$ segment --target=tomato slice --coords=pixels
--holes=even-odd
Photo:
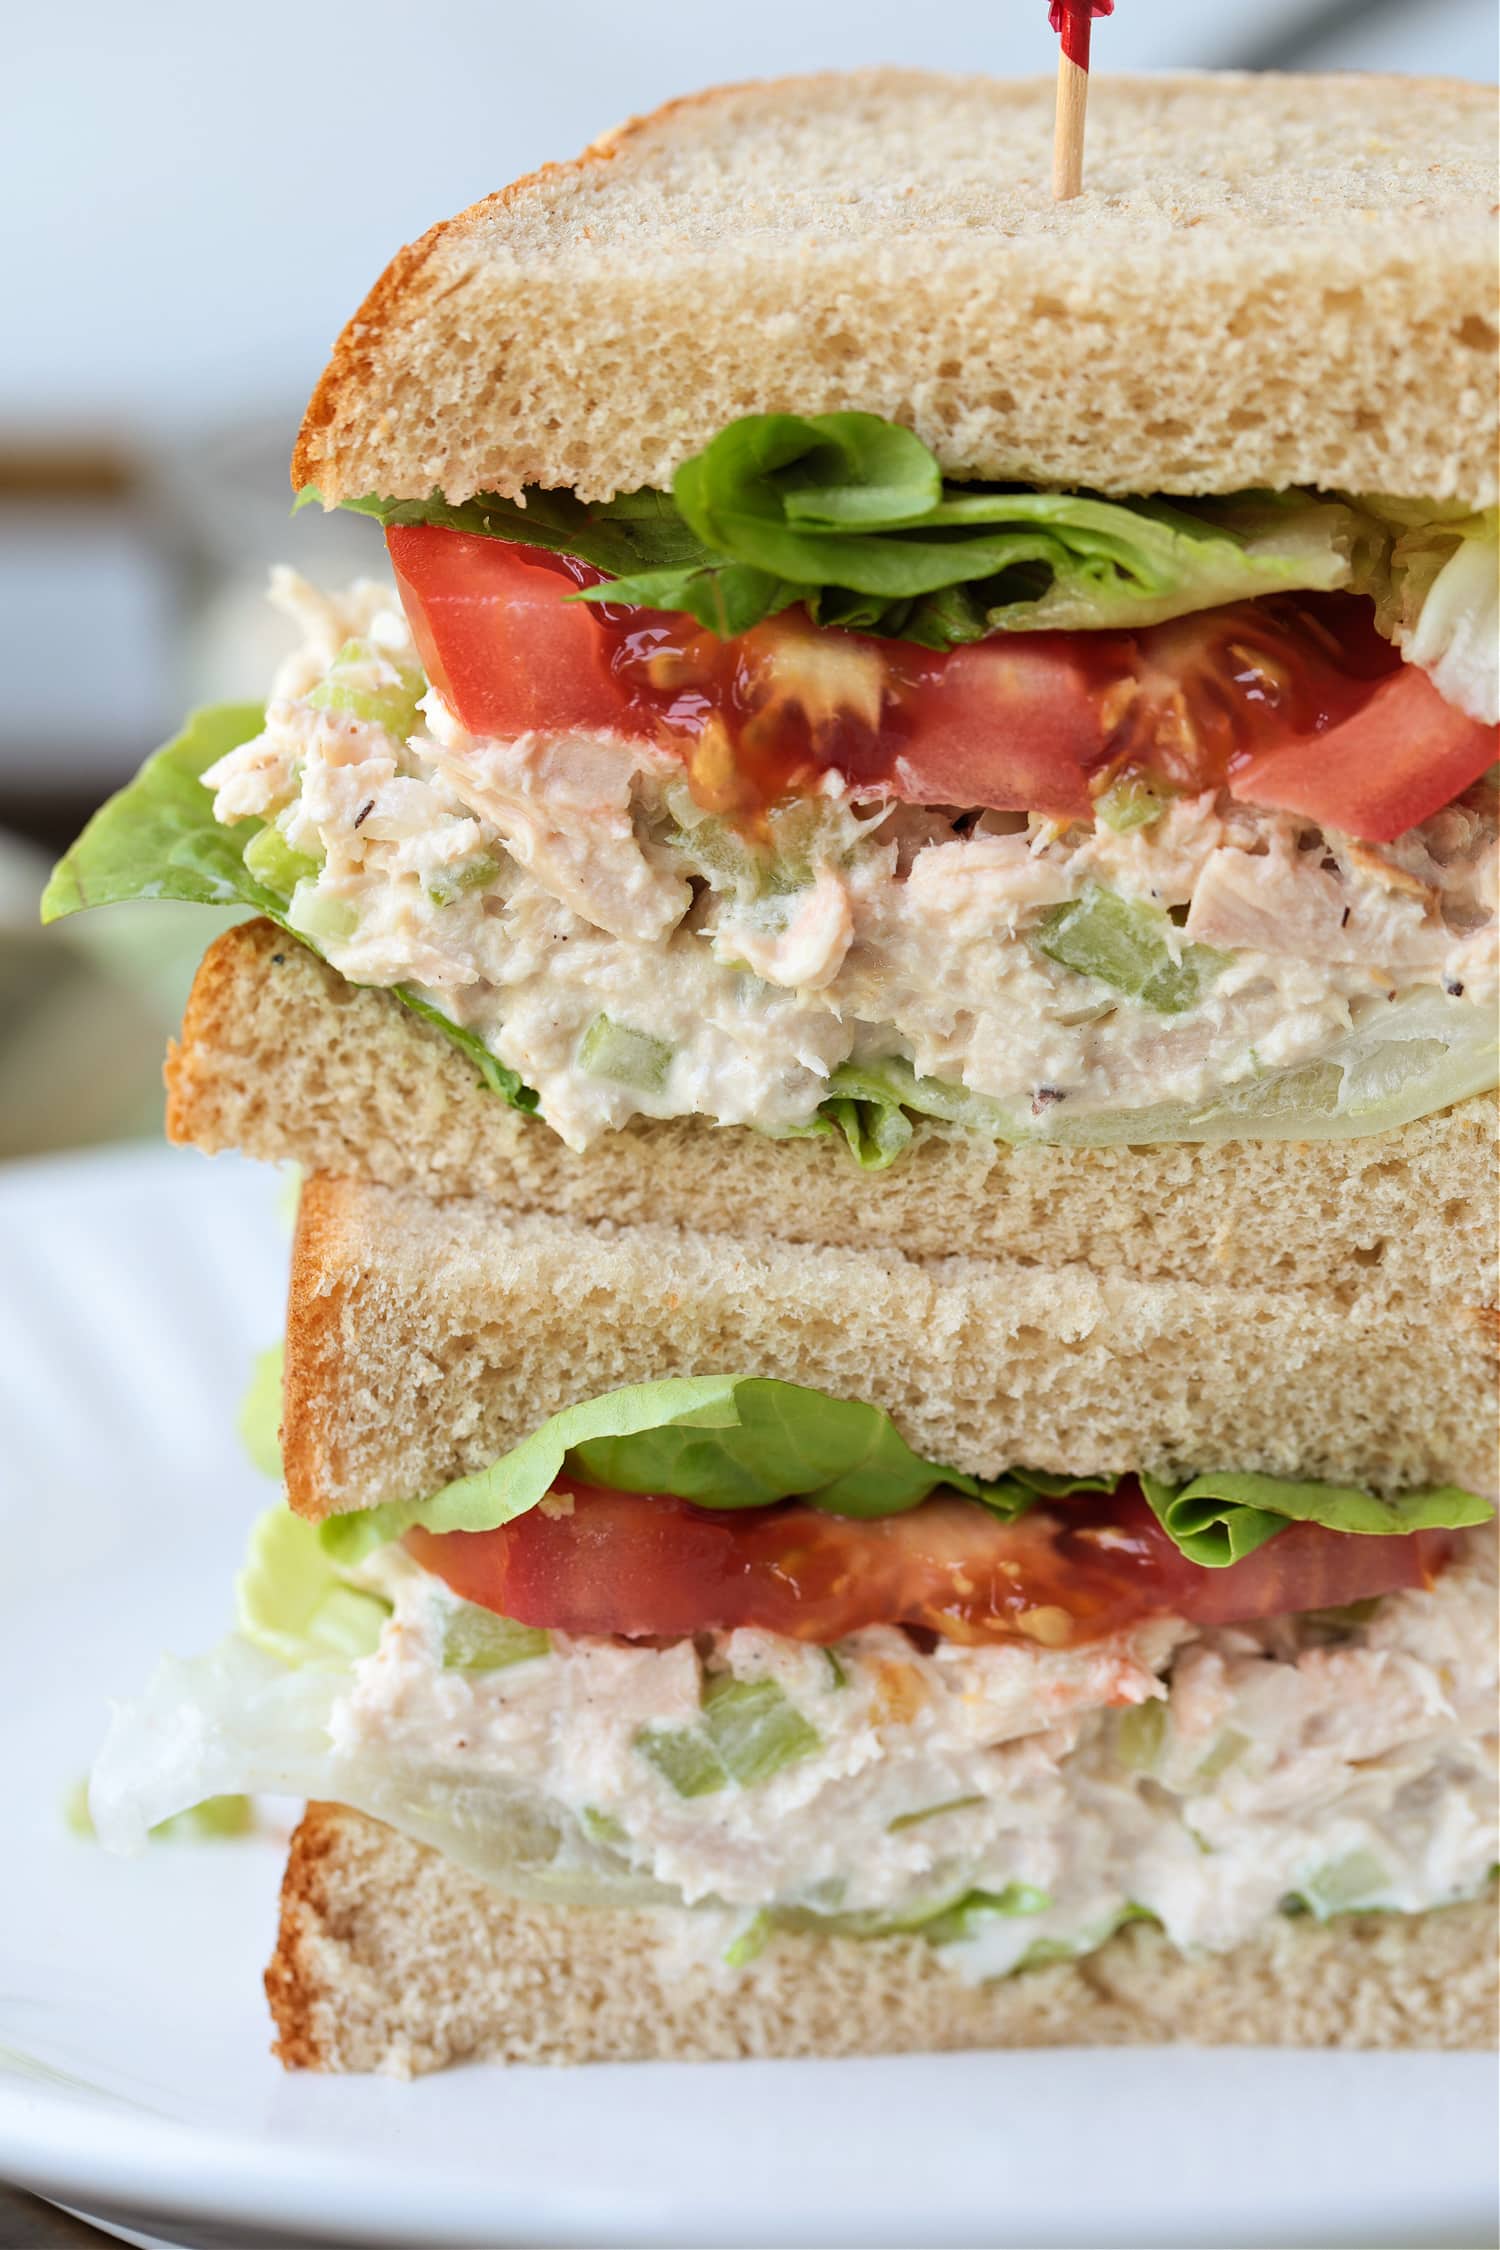
[[[1477,781],[1497,757],[1496,729],[1476,721],[1446,702],[1429,677],[1415,666],[1406,666],[1378,682],[1369,698],[1354,715],[1319,735],[1313,749],[1298,741],[1255,751],[1230,764],[1230,793],[1247,803],[1297,812],[1329,828],[1374,842],[1390,842],[1432,816]]]
[[[567,600],[601,574],[573,560],[502,541],[419,524],[387,533],[393,566],[422,660],[445,701],[471,734],[506,738],[532,730],[603,729],[668,747],[682,757],[695,795],[708,810],[753,824],[777,798],[811,790],[831,767],[858,787],[910,802],[1088,818],[1098,793],[1126,772],[1189,791],[1228,785],[1242,801],[1287,809],[1370,840],[1389,840],[1461,793],[1495,756],[1496,733],[1459,714],[1374,631],[1370,604],[1348,596],[1294,596],[1230,605],[1139,632],[1013,633],[947,652],[813,626],[801,609],[785,612],[737,639],[720,640],[681,614]]]
[[[463,1597],[523,1623],[578,1634],[669,1638],[746,1626],[825,1645],[874,1623],[914,1626],[969,1644],[1021,1639],[1051,1647],[1086,1643],[1157,1613],[1214,1625],[1339,1605],[1430,1581],[1452,1547],[1450,1533],[1366,1538],[1295,1524],[1238,1564],[1211,1571],[1188,1561],[1159,1526],[1132,1479],[1115,1492],[1039,1507],[1010,1524],[965,1498],[939,1497],[905,1514],[871,1521],[840,1518],[793,1502],[763,1510],[711,1511],[678,1499],[564,1484],[555,1488],[570,1510],[537,1509],[489,1533],[407,1533],[411,1553]]]
[[[396,580],[427,677],[471,733],[511,736],[537,729],[606,729],[615,723],[620,701],[608,669],[606,645],[588,608],[564,598],[600,575],[548,553],[432,526],[391,528],[386,539]]]

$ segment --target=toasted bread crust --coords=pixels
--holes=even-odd
[[[1235,76],[1098,81],[1091,104],[1087,193],[1058,207],[1046,192],[1051,86],[879,70],[709,89],[609,132],[571,163],[549,165],[444,222],[399,253],[340,337],[297,440],[292,477],[332,502],[372,491],[405,498],[568,485],[590,500],[670,479],[676,464],[740,411],[861,408],[911,423],[951,473],[1182,493],[1297,484],[1493,500],[1495,307],[1491,103],[1484,89],[1441,81]]]
[[[343,1807],[313,1804],[294,1835],[284,1880],[277,1947],[265,1979],[280,2058],[287,2067],[411,2075],[470,2058],[548,2063],[863,2054],[968,2048],[1172,2042],[1298,2046],[1484,2048],[1495,2043],[1495,1909],[1485,1900],[1419,1917],[1372,1914],[1324,1924],[1282,1921],[1230,1956],[1184,1958],[1153,1928],[1130,1926],[1094,1956],[976,1987],[964,1984],[923,1940],[779,1937],[745,1977],[730,1980],[680,1942],[689,1913],[541,1907],[513,1901],[409,1839]]]
[[[576,1157],[543,1122],[516,1112],[490,1091],[451,1043],[384,992],[355,988],[266,920],[235,926],[207,950],[166,1070],[170,1138],[442,1196],[481,1195],[501,1209],[634,1224],[680,1222],[703,1232],[940,1256],[953,1251],[1134,1279],[1322,1292],[1334,1318],[1345,1303],[1409,1297],[1483,1308],[1496,1303],[1496,1102],[1484,1096],[1395,1132],[1332,1143],[1259,1142],[1077,1150],[1009,1147],[933,1124],[919,1125],[911,1147],[889,1172],[863,1174],[834,1140],[779,1141],[701,1120],[637,1121]]]
[[[340,333],[307,407],[294,446],[290,471],[293,490],[300,491],[327,473],[329,457],[328,434],[351,391],[362,395],[375,384],[381,351],[397,323],[410,324],[423,308],[422,276],[436,253],[452,240],[459,240],[480,214],[503,210],[536,191],[606,163],[641,129],[712,98],[711,91],[676,98],[649,115],[636,115],[602,134],[575,158],[548,162],[451,218],[434,224],[415,243],[401,247]]]

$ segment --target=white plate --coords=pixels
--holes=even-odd
[[[275,1839],[154,1847],[137,1863],[116,1862],[65,1832],[58,1808],[98,1742],[108,1694],[133,1692],[164,1648],[188,1654],[220,1633],[243,1529],[269,1489],[239,1458],[231,1424],[251,1354],[278,1331],[286,1266],[281,1184],[236,1162],[145,1150],[62,1160],[0,1172],[0,1675],[10,1814],[0,1865],[0,2175],[153,2232],[195,2219],[381,2244],[1155,2244],[1483,2244],[1493,2235],[1495,2066],[1488,2057],[1165,2051],[918,2057],[847,2063],[457,2070],[415,2084],[286,2076],[271,2062],[259,1974],[270,1949],[280,1857]]]

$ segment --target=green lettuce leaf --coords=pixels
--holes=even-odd
[[[252,1464],[267,1476],[281,1480],[282,1464],[279,1431],[282,1398],[283,1348],[279,1342],[258,1353],[252,1365],[251,1378],[238,1412],[237,1427],[241,1443]]]
[[[322,1544],[317,1528],[279,1504],[265,1511],[254,1524],[243,1567],[236,1579],[237,1623],[243,1637],[283,1662],[300,1668],[339,1669],[374,1650],[391,1607],[385,1600],[347,1584]]]
[[[1383,1499],[1361,1489],[1293,1481],[1245,1472],[1212,1472],[1175,1487],[1143,1472],[1139,1480],[1151,1509],[1176,1545],[1192,1562],[1214,1569],[1239,1561],[1295,1522],[1312,1522],[1336,1531],[1373,1536],[1401,1535],[1425,1529],[1470,1527],[1489,1521],[1494,1512],[1488,1502],[1452,1486]]]
[[[1300,493],[1175,503],[945,482],[934,454],[908,429],[869,413],[845,412],[806,418],[788,414],[746,416],[730,424],[677,470],[671,494],[643,491],[588,506],[567,493],[529,491],[523,504],[485,495],[458,506],[367,497],[344,504],[390,525],[424,522],[569,553],[609,574],[611,582],[571,596],[582,601],[624,600],[687,613],[714,633],[729,637],[798,602],[821,624],[901,638],[940,650],[1010,630],[1132,629],[1260,594],[1346,585],[1354,549],[1371,536],[1354,506]]]
[[[181,734],[146,761],[135,779],[101,806],[55,869],[42,897],[41,919],[46,924],[81,910],[133,899],[169,899],[224,906],[246,904],[280,918],[286,903],[248,874],[243,865],[244,846],[263,824],[250,820],[231,830],[214,820],[211,797],[199,777],[211,765],[262,730],[264,714],[260,705],[237,704],[205,707],[191,714]]]
[[[1044,1498],[1113,1489],[1119,1478],[1018,1469],[988,1480],[926,1461],[909,1448],[883,1410],[793,1384],[754,1376],[667,1378],[610,1392],[552,1417],[501,1460],[422,1499],[332,1517],[320,1531],[329,1555],[346,1566],[418,1524],[434,1532],[491,1530],[530,1510],[564,1473],[584,1483],[673,1496],[716,1509],[757,1508],[794,1498],[830,1513],[869,1520],[908,1511],[939,1488],[975,1499],[1009,1520]],[[1227,1472],[1207,1474],[1179,1487],[1142,1475],[1148,1501],[1170,1536],[1190,1559],[1212,1567],[1236,1560],[1296,1519],[1374,1535],[1482,1523],[1493,1513],[1486,1501],[1452,1487],[1386,1501],[1356,1490]]]
[[[332,1518],[321,1529],[329,1553],[348,1565],[417,1524],[433,1531],[490,1530],[533,1508],[565,1470],[583,1481],[672,1495],[718,1508],[761,1507],[789,1497],[842,1516],[877,1517],[910,1510],[939,1487],[963,1493],[1007,1516],[1021,1513],[1036,1499],[1036,1485],[1014,1474],[986,1480],[927,1462],[911,1451],[882,1410],[788,1383],[743,1375],[663,1379],[614,1391],[553,1416],[502,1459],[422,1500],[393,1503]]]
[[[1358,503],[1363,511],[1389,529],[1390,543],[1367,542],[1357,551],[1355,583],[1375,599],[1377,626],[1401,646],[1407,659],[1428,671],[1444,698],[1483,724],[1495,724],[1500,711],[1500,508],[1472,514],[1451,506],[1370,498]]]
[[[618,578],[640,570],[701,567],[711,559],[669,495],[649,490],[619,496],[607,503],[583,504],[570,492],[532,488],[523,504],[494,495],[482,495],[460,505],[450,505],[435,490],[426,501],[393,501],[370,495],[339,503],[344,510],[373,517],[385,528],[427,524],[475,535],[495,537],[573,556]],[[311,485],[299,493],[293,512],[322,498]]]
[[[218,759],[259,732],[265,715],[259,705],[208,706],[191,714],[181,734],[147,760],[133,780],[102,806],[55,869],[42,897],[41,918],[47,924],[79,911],[131,899],[178,900],[222,906],[245,905],[288,929],[289,897],[258,879],[246,864],[245,852],[266,825],[252,817],[226,827],[214,820],[212,795],[200,778]],[[460,1048],[488,1088],[521,1110],[535,1111],[538,1098],[468,1030],[458,1026],[414,992],[401,985],[391,988],[398,1000]],[[306,934],[292,931],[298,942],[318,951]]]

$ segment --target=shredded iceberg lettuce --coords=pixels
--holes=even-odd
[[[1500,509],[1465,514],[1436,504],[1373,498],[1359,504],[1373,516],[1384,519],[1393,537],[1390,547],[1363,551],[1357,582],[1375,596],[1377,623],[1402,649],[1405,658],[1428,672],[1445,700],[1485,725],[1500,722]]]

